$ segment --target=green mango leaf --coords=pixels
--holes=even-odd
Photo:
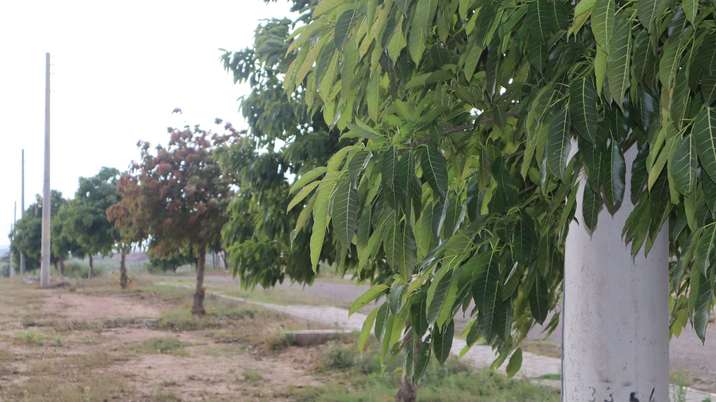
[[[607,210],[613,215],[620,207],[623,200],[625,189],[625,160],[618,144],[614,141],[612,141],[610,152],[609,171],[609,185],[606,190]]]
[[[452,267],[444,264],[436,274],[429,288],[428,289],[426,302],[427,306],[427,319],[430,324],[434,323],[437,318],[440,311],[445,300],[452,282]]]
[[[454,321],[451,320],[447,326],[442,331],[439,327],[435,327],[433,334],[433,352],[440,364],[444,364],[450,354],[451,349],[454,336]]]
[[[413,17],[411,22],[408,40],[408,50],[412,59],[415,64],[420,64],[428,39],[437,7],[438,0],[417,0]]]
[[[694,147],[694,135],[687,135],[680,140],[678,145],[669,162],[669,166],[671,173],[670,177],[673,179],[675,188],[681,195],[689,195],[694,189],[696,184],[698,164],[696,150]]]
[[[597,111],[597,98],[594,84],[590,78],[585,77],[577,80],[570,85],[570,92],[569,113],[571,120],[576,132],[583,138],[589,142],[594,143],[596,137],[599,118]]]
[[[611,98],[621,107],[627,90],[630,84],[630,64],[632,49],[631,22],[623,13],[617,15],[614,21],[615,25],[613,34],[613,38],[609,44],[609,51],[607,65],[608,86]]]
[[[666,88],[671,87],[675,79],[680,65],[681,57],[683,50],[683,43],[681,35],[674,35],[667,40],[663,48],[661,59],[659,61],[659,66],[658,75],[660,83]]]
[[[585,186],[583,195],[582,208],[583,222],[588,232],[592,233],[596,228],[599,214],[603,206],[602,200],[600,195],[592,190],[589,186]]]
[[[543,324],[549,311],[549,291],[544,280],[538,272],[535,277],[529,298],[531,312],[533,317],[538,323]]]
[[[709,273],[712,263],[716,262],[716,224],[713,224],[705,228],[696,246],[694,257],[694,268],[701,272],[705,277],[709,277]]]
[[[605,83],[607,75],[607,69],[608,57],[607,50],[598,45],[594,61],[594,69],[597,95],[601,96]]]
[[[347,175],[343,175],[335,189],[332,214],[333,231],[335,238],[345,246],[350,245],[357,228],[357,221],[359,208],[358,199],[358,194],[353,184],[353,180]]]
[[[682,8],[687,19],[687,20],[693,24],[695,24],[696,18],[698,11],[699,4],[699,0],[682,0]]]
[[[351,305],[349,310],[349,314],[352,314],[358,311],[365,306],[385,294],[390,287],[385,284],[377,284],[369,289],[357,298]]]
[[[609,49],[613,38],[615,22],[615,0],[596,0],[592,11],[591,24],[594,37],[598,45],[605,49]]]
[[[343,12],[336,22],[334,36],[334,42],[336,49],[342,49],[349,32],[356,18],[357,14],[356,9],[351,9]]]
[[[313,211],[313,223],[310,241],[310,252],[312,266],[315,272],[318,266],[327,228],[329,223],[329,207],[332,194],[336,184],[336,180],[330,172],[321,182],[317,191]]]
[[[361,331],[358,338],[357,346],[360,351],[366,351],[367,343],[374,325],[379,308],[374,308],[368,315],[364,321],[362,325]]]
[[[287,208],[287,212],[291,211],[294,207],[304,200],[307,196],[311,194],[316,187],[320,184],[320,181],[314,181],[307,185],[302,188],[290,202]]]
[[[669,3],[669,0],[637,0],[637,16],[644,27],[651,33],[654,29],[656,24],[662,17]]]
[[[307,184],[311,182],[326,173],[327,169],[323,166],[319,166],[301,175],[297,181],[291,186],[290,193],[292,194],[304,187]]]
[[[424,175],[436,194],[443,198],[446,196],[447,192],[448,179],[447,174],[446,162],[442,154],[436,147],[427,145],[422,147],[421,158],[421,165]]]
[[[506,368],[506,373],[509,378],[513,377],[520,369],[522,365],[523,358],[522,353],[522,348],[517,348],[513,353],[510,358],[510,359]]]
[[[692,129],[692,135],[694,139],[694,143],[699,153],[699,157],[702,167],[712,180],[716,181],[716,110],[704,106],[695,118]]]
[[[500,280],[499,271],[499,266],[497,262],[496,256],[492,253],[487,263],[480,265],[474,284],[473,293],[478,309],[478,324],[479,332],[484,336],[491,337],[495,330],[495,323],[496,319],[495,314],[497,305],[499,298],[499,284]]]
[[[563,107],[559,107],[556,112],[552,117],[551,126],[551,130],[549,130],[547,146],[547,164],[550,171],[555,177],[562,179],[565,174],[570,148],[569,119],[566,105]]]

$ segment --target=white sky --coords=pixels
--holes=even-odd
[[[0,244],[7,244],[13,213],[13,202],[20,204],[20,149],[25,148],[26,166],[26,207],[42,192],[44,116],[44,52],[52,53],[51,187],[70,197],[75,193],[78,177],[95,175],[103,165],[123,170],[139,155],[135,144],[139,139],[167,143],[166,126],[200,123],[209,126],[217,116],[241,126],[236,99],[247,91],[247,87],[235,86],[219,61],[220,48],[235,50],[252,45],[254,27],[264,18],[288,16],[289,4],[285,1],[266,5],[262,0],[129,0],[115,1],[93,0],[0,0]],[[181,107],[184,115],[171,115],[174,107]]]

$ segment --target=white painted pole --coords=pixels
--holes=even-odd
[[[24,148],[21,151],[21,211],[20,216],[21,220],[24,216],[25,210],[25,203],[24,199],[25,193],[25,167]],[[24,275],[25,269],[26,269],[24,253],[20,252],[20,272],[21,276]]]
[[[636,148],[631,148],[625,155],[627,170],[624,203],[613,217],[605,209],[600,212],[597,228],[591,236],[577,221],[570,225],[565,247],[563,368],[562,381],[562,401],[569,402],[668,402],[669,371],[668,344],[668,244],[667,228],[663,228],[646,258],[642,251],[636,258],[632,257],[622,238],[622,228],[633,207],[629,199],[631,166],[636,154]],[[585,184],[583,180],[578,196],[576,219],[582,221],[582,195]]]
[[[43,197],[42,220],[41,270],[40,275],[40,284],[43,289],[49,287],[50,254],[51,230],[51,201],[50,178],[50,54],[46,52],[46,58],[45,119],[45,137],[44,160],[44,176]]]

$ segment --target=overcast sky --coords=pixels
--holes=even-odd
[[[74,0],[1,0],[0,6],[0,245],[7,244],[13,213],[13,203],[20,200],[20,149],[25,148],[26,164],[26,208],[42,190],[42,161],[44,118],[44,54],[49,51],[52,55],[51,84],[52,188],[61,191],[65,197],[73,196],[79,176],[92,176],[104,165],[124,170],[139,155],[135,143],[140,139],[154,143],[167,141],[166,126],[197,122],[208,125],[218,116],[242,126],[237,109],[237,98],[246,92],[246,87],[235,86],[219,62],[220,48],[238,49],[250,46],[256,25],[264,18],[288,16],[288,4],[284,1],[267,5],[262,0],[207,0],[203,1],[161,0],[84,1]],[[170,114],[176,106],[184,110],[182,115]]]

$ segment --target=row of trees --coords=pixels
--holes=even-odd
[[[70,257],[80,258],[89,257],[90,275],[94,275],[93,255],[110,255],[117,245],[118,234],[115,228],[107,219],[105,211],[120,199],[115,185],[119,177],[119,170],[104,167],[97,175],[89,178],[80,178],[78,189],[73,199],[65,199],[58,191],[52,191],[51,196],[52,228],[51,261],[60,273],[64,273],[64,261]],[[10,236],[12,240],[11,247],[13,258],[18,262],[20,253],[25,255],[28,269],[38,268],[40,262],[42,211],[42,200],[39,196],[26,212],[24,217],[17,222]]]
[[[469,346],[480,340],[491,345],[512,374],[521,366],[521,343],[536,322],[554,330],[560,317],[556,307],[562,287],[564,244],[568,226],[574,219],[592,231],[602,208],[614,214],[627,196],[636,207],[623,232],[634,254],[648,251],[662,226],[670,224],[672,332],[680,331],[690,320],[702,339],[714,301],[716,248],[716,147],[716,4],[706,1],[631,0],[581,0],[577,5],[555,0],[415,0],[293,0],[297,20],[269,20],[257,28],[253,48],[223,54],[222,62],[237,82],[247,82],[251,89],[240,105],[249,129],[240,132],[219,120],[217,134],[196,126],[170,130],[168,147],[140,143],[140,158],[118,181],[119,200],[107,213],[118,234],[114,245],[148,241],[157,254],[167,256],[189,253],[197,264],[197,284],[192,312],[203,315],[203,274],[206,249],[226,249],[232,267],[245,286],[271,286],[287,278],[310,284],[324,261],[376,285],[356,301],[353,310],[381,297],[384,302],[368,315],[361,340],[371,331],[380,339],[384,353],[405,352],[405,375],[399,398],[412,401],[416,385],[431,357],[444,362],[452,346],[455,313],[462,312],[473,318],[464,335]],[[586,179],[582,217],[574,214],[580,176]],[[631,166],[626,166],[624,155],[631,148],[639,154]],[[631,169],[631,194],[625,194],[625,170]]]

